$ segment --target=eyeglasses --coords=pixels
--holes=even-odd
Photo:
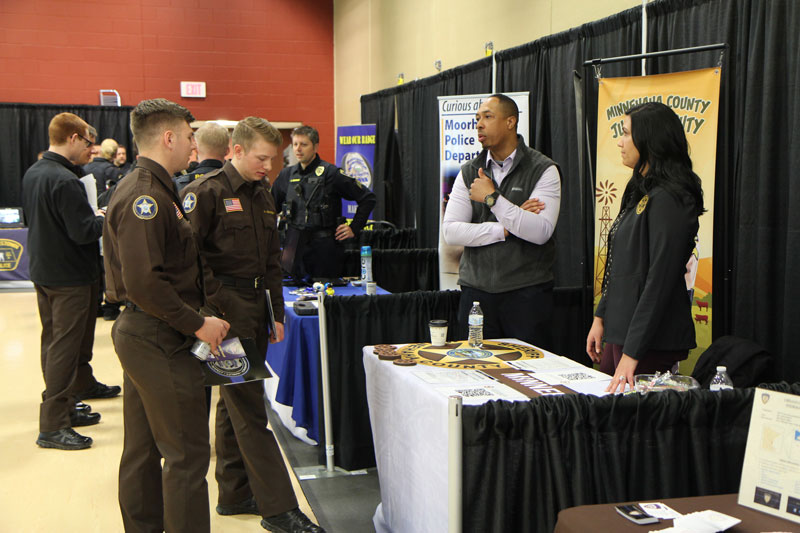
[[[87,148],[92,146],[94,143],[88,139],[82,136],[81,134],[77,133],[75,134],[82,139],[87,144]]]

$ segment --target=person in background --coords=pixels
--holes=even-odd
[[[195,137],[197,148],[197,156],[200,162],[194,170],[173,178],[176,188],[179,193],[186,185],[212,171],[222,168],[229,151],[230,136],[226,128],[214,122],[208,122],[196,130]]]
[[[284,336],[283,325],[284,306],[279,261],[280,250],[274,201],[264,184],[282,143],[281,133],[266,120],[258,117],[247,117],[238,123],[232,134],[233,149],[231,161],[187,185],[182,192],[184,212],[192,224],[207,269],[206,290],[209,301],[231,324],[229,337],[246,337],[255,339],[259,353],[266,354],[270,342],[281,342]],[[216,477],[219,488],[219,502],[216,509],[220,515],[257,514],[263,517],[262,526],[271,531],[289,531],[297,533],[319,533],[324,531],[311,522],[300,510],[275,437],[267,427],[263,380],[219,387],[220,398],[216,413]],[[196,131],[199,137],[216,139],[216,155],[226,155],[222,148],[227,146],[227,130],[216,124],[207,124]],[[266,290],[269,290],[276,328],[270,337]],[[198,153],[203,154],[203,143],[198,142]]]
[[[318,154],[319,136],[317,130],[309,126],[301,126],[292,131],[292,144],[298,163],[282,170],[272,186],[272,193],[277,207],[282,208],[288,221],[287,240],[291,231],[300,233],[302,260],[302,274],[317,278],[335,278],[340,276],[344,259],[344,241],[353,238],[360,233],[376,203],[376,195],[356,180],[345,174],[343,170],[320,159]],[[356,201],[358,205],[350,225],[346,224],[342,212],[342,199]]]
[[[112,329],[112,337],[124,374],[124,439],[119,471],[119,500],[125,532],[209,533],[210,525],[206,476],[210,458],[203,364],[189,351],[197,339],[208,342],[214,352],[229,330],[227,321],[202,315],[199,310],[205,303],[202,266],[189,221],[184,216],[170,176],[186,167],[194,142],[190,122],[194,119],[187,109],[163,98],[142,101],[131,111],[131,128],[140,153],[135,170],[120,181],[108,207],[103,244],[108,299],[127,305]]]
[[[557,165],[541,153],[527,146],[517,131],[519,113],[516,103],[506,95],[496,94],[483,101],[476,116],[478,139],[484,149],[477,157],[464,164],[454,183],[443,219],[443,236],[448,245],[465,246],[459,267],[459,283],[462,289],[458,313],[460,338],[467,338],[467,319],[473,301],[479,301],[484,315],[484,338],[515,338],[548,349],[551,339],[551,318],[553,306],[553,265],[555,258],[555,243],[553,236],[560,209],[560,173]]]
[[[119,145],[116,152],[115,156],[113,160],[113,164],[118,168],[122,176],[128,173],[131,169],[131,163],[127,159],[127,150],[125,146]]]
[[[121,176],[121,170],[112,163],[118,148],[117,142],[113,139],[109,139],[104,140],[100,145],[100,151],[89,164],[84,166],[84,172],[93,174],[96,181],[98,195],[107,190],[109,186],[115,184]]]
[[[71,428],[99,423],[101,415],[77,400],[95,397],[107,398],[119,395],[120,387],[103,385],[94,378],[91,364],[96,318],[99,269],[98,260],[98,243],[103,227],[103,212],[91,209],[85,188],[78,177],[81,173],[79,166],[88,162],[92,143],[89,124],[73,113],[60,113],[51,120],[48,130],[50,146],[40,159],[27,170],[23,179],[23,202],[28,221],[28,251],[30,255],[30,274],[35,288],[42,327],[41,342],[41,360],[45,385],[39,418],[39,435],[36,442],[40,447],[67,450],[83,449],[92,446],[92,439],[77,433]]]
[[[600,370],[614,376],[607,392],[622,392],[627,384],[633,386],[634,374],[671,370],[696,346],[695,333],[685,279],[687,262],[694,248],[699,225],[698,218],[704,211],[701,181],[693,170],[685,133],[679,118],[669,107],[660,103],[646,103],[630,109],[623,119],[623,134],[618,141],[623,164],[634,170],[621,199],[621,209],[609,232],[607,257],[601,296],[586,343],[586,350],[592,361],[600,363]]]

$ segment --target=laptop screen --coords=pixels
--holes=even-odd
[[[0,210],[0,227],[11,228],[24,227],[23,213],[21,207],[2,207]]]

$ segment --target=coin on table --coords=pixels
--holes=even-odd
[[[414,366],[417,364],[416,361],[409,359],[404,358],[400,358],[393,361],[393,364],[400,366]]]

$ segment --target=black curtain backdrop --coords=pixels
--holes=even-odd
[[[731,334],[755,340],[776,356],[779,377],[793,381],[800,378],[800,359],[789,354],[794,315],[789,307],[800,298],[800,281],[790,273],[800,268],[800,212],[790,207],[800,201],[800,189],[795,184],[800,162],[800,102],[800,54],[800,4],[793,0],[659,0],[648,4],[648,51],[657,51],[723,42],[731,45],[723,60],[714,219],[714,337]],[[589,156],[594,167],[596,144],[596,83],[591,69],[582,69],[583,60],[632,54],[641,52],[641,8],[637,8],[496,54],[498,91],[531,91],[531,145],[560,163],[563,176],[561,213],[555,234],[558,244],[555,286],[590,294],[592,259],[583,252],[584,231],[593,241],[593,184],[585,188],[586,213],[581,217],[581,195],[573,79],[573,70],[584,76],[589,138]],[[419,247],[435,247],[438,236],[438,179],[438,135],[436,95],[490,92],[491,65],[487,60],[460,67],[472,71],[458,75],[459,68],[388,90],[397,97],[398,132],[404,191],[393,211],[404,213],[403,226],[414,225],[420,230]],[[720,57],[717,51],[648,60],[647,73],[654,74],[716,66]],[[640,75],[640,61],[602,65],[602,77]],[[584,300],[569,313],[579,330],[587,330],[591,315]],[[476,86],[457,86],[470,77]],[[583,356],[569,351],[562,354],[579,359]]]
[[[419,290],[426,291],[438,290],[439,282],[438,249],[373,249],[373,258],[372,262],[373,278],[378,286],[392,293],[410,292]],[[356,250],[346,250],[343,276],[360,276],[360,252]]]
[[[374,212],[374,218],[380,220],[390,220],[403,227],[408,226],[403,219],[401,206],[397,180],[400,179],[400,161],[395,126],[395,90],[391,89],[361,96],[361,124],[376,124],[376,145],[375,162],[373,170],[374,180],[373,190],[377,197],[377,203]]]
[[[397,101],[398,136],[401,160],[401,168],[404,190],[404,200],[408,209],[406,222],[414,222],[419,231],[419,246],[425,248],[437,248],[439,236],[439,197],[440,193],[438,97],[443,96],[491,92],[491,58],[485,58],[466,65],[445,71],[435,76],[408,83],[398,88]]]
[[[667,498],[729,493],[738,491],[755,388],[716,392],[703,390],[598,397],[583,395],[538,398],[527,402],[492,402],[479,406],[463,406],[463,531],[480,533],[488,531],[552,532],[559,510],[573,506],[630,501],[651,501]],[[766,386],[777,391],[800,394],[800,383],[782,384]]]
[[[714,338],[727,334],[752,339],[776,356],[778,378],[793,381],[800,379],[800,359],[792,353],[797,316],[791,309],[800,296],[800,280],[791,274],[800,268],[800,214],[794,208],[800,201],[800,189],[797,185],[800,166],[800,104],[798,98],[800,91],[800,4],[793,0],[696,0],[659,2],[648,5],[648,49],[657,50],[724,42],[730,45],[723,61],[717,157],[714,224],[714,265],[713,320]],[[683,56],[660,58],[648,62],[648,74],[716,66],[719,55],[716,51]]]
[[[129,106],[121,107],[78,105],[55,105],[12,103],[0,103],[0,130],[3,134],[0,138],[0,206],[22,206],[22,179],[26,170],[36,161],[38,152],[48,149],[48,127],[52,117],[63,112],[71,112],[81,117],[98,131],[98,141],[111,137],[121,145],[126,147],[130,160],[133,156],[133,146],[129,115],[133,108]]]
[[[328,335],[329,366],[332,422],[335,450],[335,464],[348,470],[372,467],[376,465],[368,407],[362,349],[365,346],[386,343],[410,343],[429,338],[429,319],[447,319],[451,324],[455,324],[460,291],[420,291],[410,293],[370,296],[354,296],[330,297],[325,299],[326,323]],[[319,456],[322,465],[325,461],[325,448],[320,445]],[[320,442],[324,442],[324,426],[320,419]]]

